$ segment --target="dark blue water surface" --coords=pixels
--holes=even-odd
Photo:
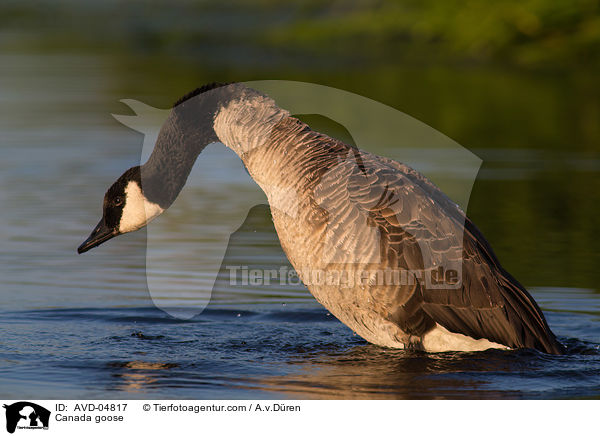
[[[599,335],[597,306],[595,314],[551,312],[548,319],[570,350],[567,356],[550,356],[529,350],[431,354],[385,349],[366,343],[321,308],[301,305],[264,305],[257,307],[229,309],[208,308],[198,318],[187,321],[177,320],[155,308],[105,308],[49,309],[5,312],[1,313],[2,349],[0,356],[0,379],[5,397],[84,398],[192,398],[202,399],[291,398],[296,399],[329,398],[596,398],[600,397],[600,355],[597,344],[580,339]],[[577,292],[577,299],[585,298],[585,292]],[[549,294],[537,293],[542,301]]]

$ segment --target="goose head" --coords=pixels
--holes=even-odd
[[[103,203],[103,217],[88,237],[77,249],[79,255],[119,235],[137,230],[145,226],[153,219],[165,211],[161,206],[147,198],[146,194],[142,188],[140,167],[136,166],[126,171],[106,192]]]
[[[226,104],[234,100],[259,96],[257,92],[236,84],[219,84],[213,83],[199,88],[184,96],[175,103],[159,132],[154,149],[146,163],[129,169],[109,188],[104,197],[102,218],[90,235],[76,250],[81,254],[119,235],[140,229],[166,210],[174,201],[185,184],[188,176],[199,154],[208,144],[219,141],[214,126],[216,113]],[[242,123],[233,119],[232,124]]]

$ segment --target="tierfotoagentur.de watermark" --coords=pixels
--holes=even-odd
[[[233,286],[245,285],[260,286],[275,284],[284,285],[298,285],[302,283],[308,286],[312,285],[346,287],[351,288],[357,286],[401,286],[414,285],[418,283],[425,284],[428,289],[441,288],[445,289],[452,288],[459,288],[461,284],[459,272],[451,269],[446,270],[441,266],[428,270],[382,269],[353,271],[345,270],[329,270],[307,269],[298,271],[287,266],[282,266],[276,269],[266,269],[252,268],[242,265],[225,265],[229,275],[229,284]]]

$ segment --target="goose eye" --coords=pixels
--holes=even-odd
[[[114,204],[115,206],[119,206],[123,204],[123,198],[121,197],[116,197],[114,201]]]

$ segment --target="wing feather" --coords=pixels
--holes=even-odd
[[[347,181],[344,187],[347,194],[339,195],[339,185],[331,187],[338,195],[329,197],[327,192],[318,193],[321,198],[336,199],[326,202],[331,221],[340,223],[333,231],[336,236],[359,235],[350,244],[347,239],[341,246],[348,251],[366,245],[372,248],[363,232],[361,218],[369,216],[369,225],[377,229],[383,263],[391,267],[412,270],[419,270],[440,262],[456,261],[462,264],[462,286],[458,289],[432,289],[420,280],[413,288],[404,291],[404,303],[389,311],[389,318],[406,330],[418,334],[438,323],[451,332],[460,333],[478,339],[483,338],[512,347],[529,347],[556,354],[563,353],[563,348],[550,330],[540,309],[524,287],[503,269],[486,239],[461,209],[426,178],[409,167],[389,159],[361,152],[362,165],[357,165],[352,158],[341,162],[337,171],[350,176],[339,178]],[[333,186],[325,182],[322,186]]]

